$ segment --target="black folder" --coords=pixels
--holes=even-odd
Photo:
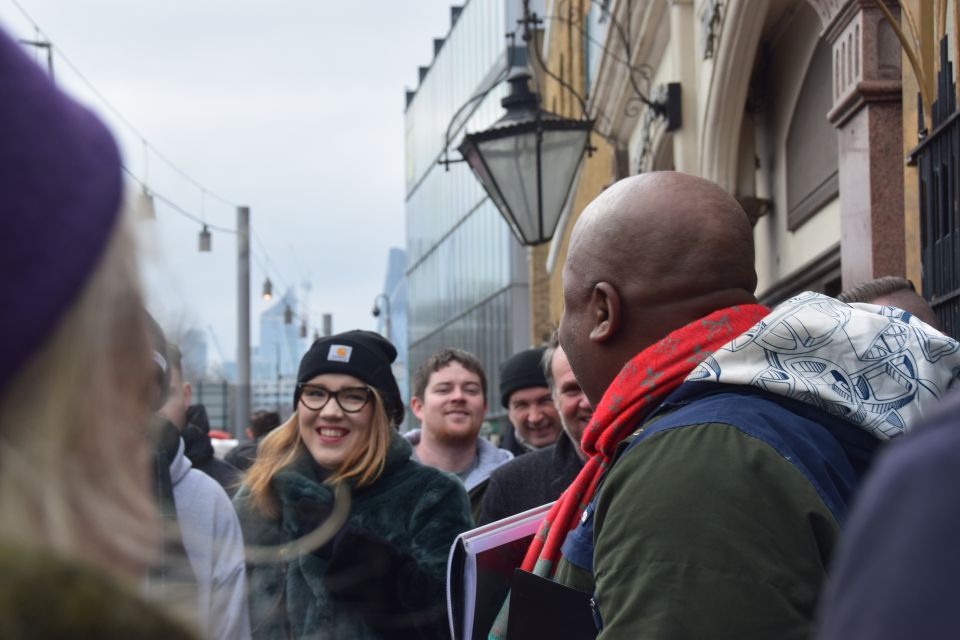
[[[524,640],[548,637],[552,640],[594,640],[598,633],[595,623],[591,603],[591,594],[577,590],[517,568],[512,579],[507,634],[508,640]]]

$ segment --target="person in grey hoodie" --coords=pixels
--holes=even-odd
[[[185,427],[189,396],[185,396],[179,370],[169,365],[167,372],[168,394],[159,414],[165,424],[160,425],[161,432],[170,435],[173,455],[169,457],[169,476],[177,524],[184,549],[195,578],[196,623],[204,638],[212,640],[248,640],[251,636],[247,601],[244,546],[239,520],[230,500],[223,488],[213,478],[194,468],[185,454],[185,443],[178,433]]]
[[[190,460],[184,454],[184,445],[182,439],[170,468],[176,511],[185,550],[197,579],[197,602],[199,626],[207,638],[227,640],[251,638],[247,606],[244,547],[239,522],[235,511],[223,488],[213,479],[192,467]]]
[[[482,365],[473,355],[458,349],[448,348],[435,353],[422,364],[414,375],[414,392],[410,405],[413,412],[421,423],[421,429],[411,431],[404,435],[413,446],[413,459],[456,475],[463,483],[469,495],[474,519],[479,515],[479,509],[491,471],[513,458],[513,454],[478,436],[487,409],[486,394],[486,378]]]

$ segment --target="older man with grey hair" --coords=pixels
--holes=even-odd
[[[557,499],[579,472],[586,458],[579,445],[583,432],[594,411],[573,374],[555,333],[542,356],[542,365],[552,398],[565,434],[553,444],[518,457],[497,469],[492,474],[481,507],[478,525],[495,521]]]

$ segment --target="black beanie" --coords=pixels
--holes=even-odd
[[[502,407],[508,408],[510,395],[517,390],[533,387],[544,387],[548,386],[542,366],[542,360],[546,347],[538,347],[529,349],[516,353],[501,364],[500,369],[500,388]]]
[[[374,332],[363,330],[353,330],[316,340],[301,360],[297,376],[298,385],[294,397],[294,410],[299,400],[300,392],[299,384],[307,382],[318,375],[326,373],[346,374],[357,378],[377,389],[384,401],[388,415],[393,425],[399,425],[403,420],[405,412],[398,386],[391,367],[397,356],[396,348],[385,338]]]

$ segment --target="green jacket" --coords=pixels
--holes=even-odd
[[[393,434],[383,475],[371,486],[352,490],[350,514],[341,532],[351,531],[387,543],[394,553],[415,563],[416,571],[405,573],[399,584],[388,586],[392,593],[398,594],[406,611],[424,613],[445,625],[445,581],[447,556],[454,537],[473,526],[463,485],[454,477],[410,460],[411,447],[401,436]],[[381,637],[362,617],[331,596],[324,584],[324,577],[333,557],[333,543],[309,554],[296,557],[283,564],[248,564],[251,620],[254,638],[335,638],[339,640],[372,639]],[[275,476],[272,487],[282,508],[279,519],[265,518],[252,504],[247,487],[242,487],[234,501],[247,545],[280,545],[313,531],[333,505],[333,487],[323,483],[323,472],[306,453]]]
[[[145,602],[133,591],[94,568],[41,551],[6,545],[0,545],[0,638],[7,640],[65,640],[77,638],[95,638],[99,640],[191,640],[199,637],[170,617],[156,605]]]
[[[644,638],[757,640],[808,638],[827,569],[852,500],[878,449],[929,412],[958,380],[960,345],[899,309],[845,303],[808,291],[781,304],[756,325],[702,359],[682,384],[663,400],[621,451],[577,527],[565,538],[557,579],[592,593],[602,624],[599,640]],[[604,408],[616,411],[625,397],[611,397]]]
[[[625,453],[609,471],[600,490],[593,521],[593,574],[562,559],[555,579],[595,595],[603,626],[600,640],[651,638],[770,639],[807,638],[827,564],[839,534],[839,525],[810,482],[770,446],[726,424],[706,423],[654,434]],[[636,434],[620,446],[630,445]]]

